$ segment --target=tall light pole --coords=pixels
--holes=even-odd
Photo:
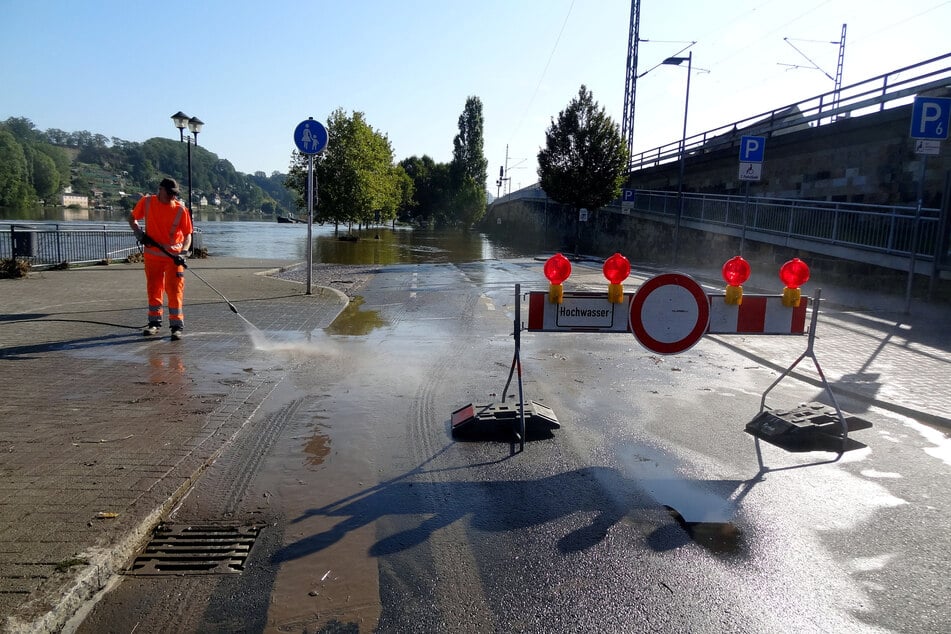
[[[692,51],[689,51],[687,57],[670,57],[664,60],[661,64],[670,65],[679,65],[686,60],[688,64],[682,138],[680,146],[680,160],[678,184],[678,206],[675,221],[673,241],[673,263],[677,262],[679,239],[679,230],[684,207],[683,187],[684,181],[685,153],[685,147],[689,101],[690,79],[692,68]]]
[[[196,117],[190,117],[180,111],[171,116],[175,126],[180,132],[180,141],[187,142],[188,146],[187,151],[187,167],[188,205],[189,213],[192,213],[192,180],[191,147],[193,142],[197,147],[197,137],[203,125],[202,121]],[[186,138],[184,136],[184,129],[187,127],[193,136]]]

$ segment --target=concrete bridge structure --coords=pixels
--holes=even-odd
[[[606,255],[618,251],[638,260],[670,262],[675,249],[678,262],[694,265],[720,263],[742,251],[747,259],[776,263],[798,255],[820,270],[880,286],[885,283],[901,288],[909,270],[915,271],[915,282],[934,291],[951,272],[948,217],[951,153],[945,140],[937,154],[922,154],[911,134],[912,102],[916,96],[951,97],[951,53],[843,88],[837,96],[829,93],[685,138],[681,172],[681,140],[633,155],[625,188],[636,191],[630,204],[619,201],[591,213],[578,232],[576,212],[548,199],[537,184],[493,201],[481,227],[489,233],[560,244],[566,249]],[[765,153],[760,181],[741,181],[739,153],[742,136],[765,136]]]

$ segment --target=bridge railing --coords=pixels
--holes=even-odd
[[[940,209],[922,208],[919,214],[915,206],[886,206],[791,199],[684,193],[682,222],[731,228],[731,234],[739,231],[776,236],[786,241],[792,238],[812,242],[849,247],[907,258],[913,251],[919,261],[933,261],[940,239]],[[610,209],[633,213],[675,218],[679,207],[677,192],[637,190],[634,204],[621,209],[619,202]]]
[[[951,53],[943,55],[844,87],[837,92],[833,91],[720,126],[711,130],[688,136],[684,144],[684,151],[687,155],[700,152],[709,152],[737,145],[743,135],[775,136],[832,123],[839,119],[857,116],[910,103],[916,94],[951,85]],[[629,172],[679,160],[682,139],[634,154],[630,157]]]

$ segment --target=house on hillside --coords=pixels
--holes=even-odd
[[[64,207],[75,206],[83,208],[89,208],[89,203],[88,196],[71,193],[63,193],[61,199],[61,203]]]

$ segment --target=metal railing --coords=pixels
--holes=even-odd
[[[684,193],[682,225],[705,231],[746,237],[755,241],[800,248],[856,261],[864,261],[902,270],[907,269],[911,253],[922,273],[934,261],[942,241],[940,209],[922,208],[919,215],[915,206],[886,206],[854,203],[712,194]],[[637,189],[634,202],[623,204],[618,199],[600,210],[674,223],[679,209],[678,192]],[[492,203],[547,200],[543,190],[534,186],[513,193]],[[550,208],[553,212],[562,206],[552,202]]]
[[[943,55],[841,88],[839,92],[832,91],[792,104],[749,117],[700,133],[686,137],[684,152],[688,155],[731,147],[739,142],[742,135],[776,136],[823,125],[845,118],[859,116],[911,103],[916,94],[951,85],[951,53]],[[679,160],[682,139],[630,156],[629,172]]]
[[[141,248],[128,225],[83,225],[72,223],[0,223],[0,260],[14,259],[27,261],[33,268],[47,268],[72,265],[88,265],[123,260],[132,254],[141,252]],[[199,248],[201,244],[200,234],[193,235],[193,248]]]
[[[743,232],[757,240],[786,245],[795,240],[811,243],[816,247],[821,245],[847,247],[876,254],[894,256],[906,260],[913,253],[920,262],[933,261],[940,243],[940,210],[907,206],[884,206],[852,203],[757,197],[684,193],[681,223],[712,231],[719,229],[738,235]],[[605,209],[636,215],[675,218],[679,207],[677,192],[638,190],[633,205],[622,206],[617,201]]]

